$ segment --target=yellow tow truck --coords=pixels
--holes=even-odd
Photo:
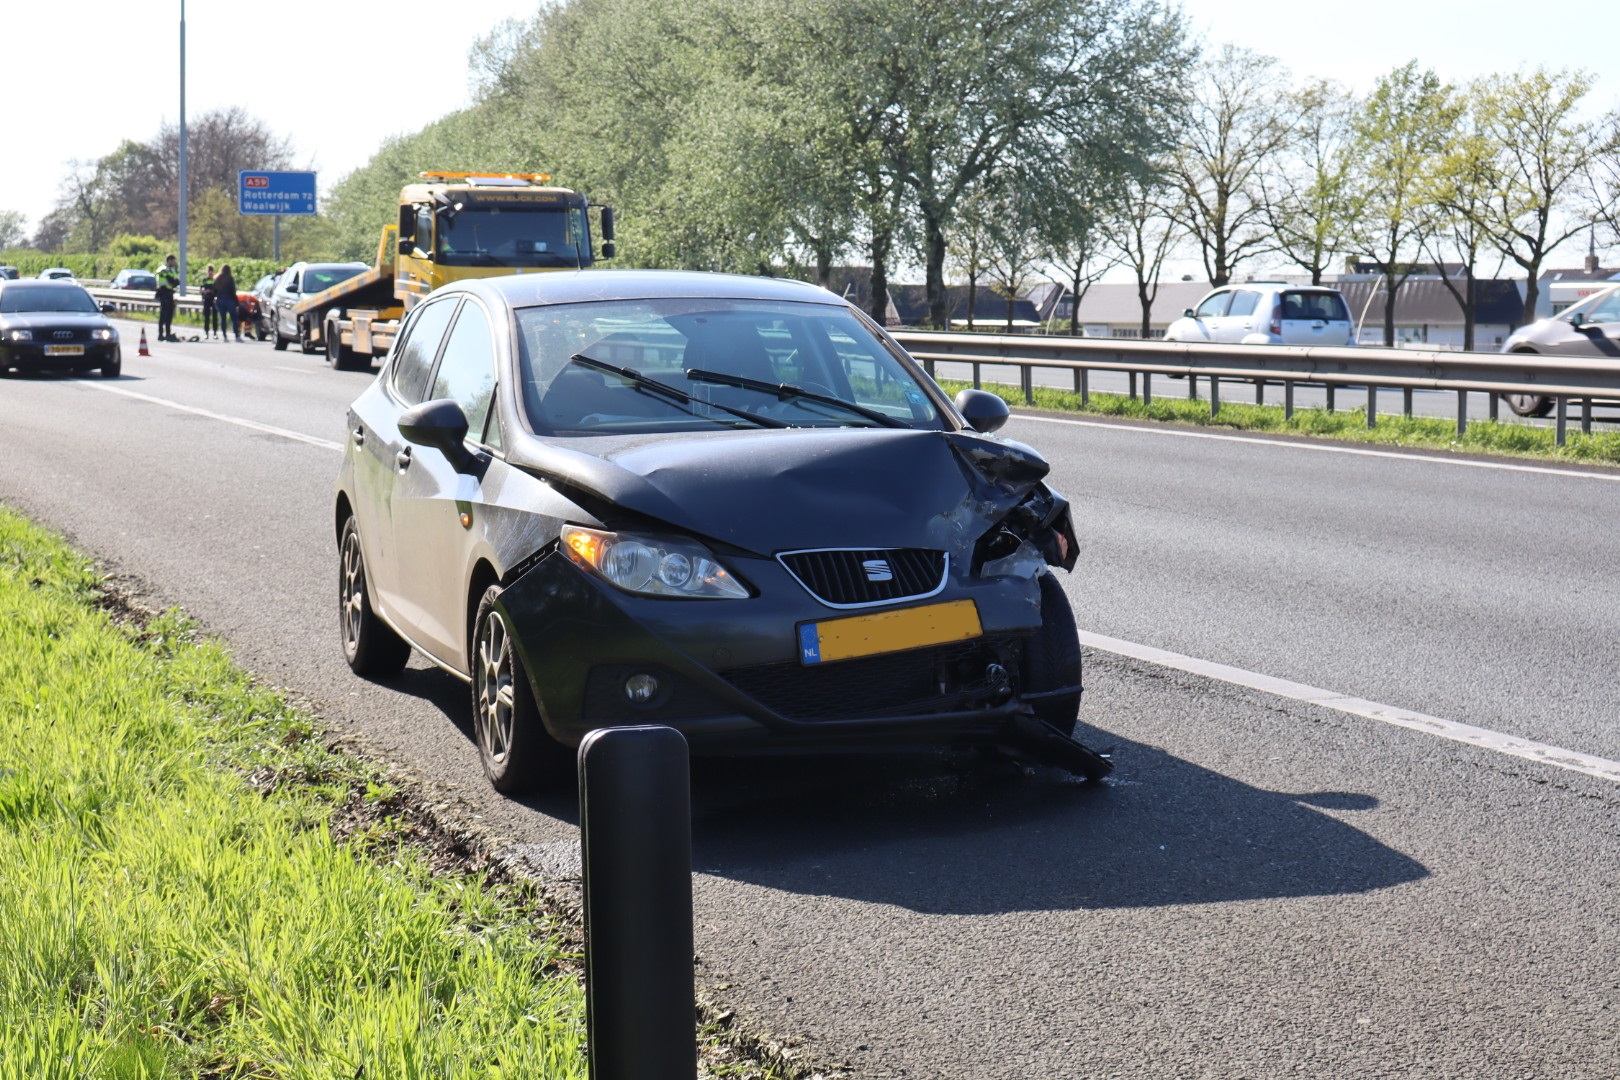
[[[332,368],[362,371],[388,352],[406,313],[437,286],[467,278],[585,268],[614,255],[613,209],[600,207],[601,249],[593,250],[588,199],[575,191],[550,185],[549,174],[423,172],[422,182],[405,186],[400,193],[398,222],[384,226],[372,269],[301,300],[293,309],[301,341],[308,352],[323,347]]]

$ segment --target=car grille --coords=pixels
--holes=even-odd
[[[42,339],[49,344],[62,343],[88,339],[88,335],[81,331],[73,329],[55,329],[36,336],[36,340]]]
[[[816,665],[791,662],[721,672],[730,684],[788,719],[799,721],[869,718],[953,711],[962,705],[953,695],[979,683],[991,662],[1009,663],[1015,649],[1012,639],[981,639],[971,642]]]
[[[778,560],[815,598],[831,607],[859,607],[922,598],[933,595],[943,588],[948,568],[948,557],[945,552],[925,549],[823,549],[788,552],[777,555]]]

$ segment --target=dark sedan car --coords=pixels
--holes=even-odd
[[[137,269],[125,269],[119,271],[111,281],[108,287],[113,289],[130,290],[155,290],[157,286],[156,276],[153,272]]]
[[[1110,763],[1072,739],[1081,690],[1078,632],[1054,567],[1072,568],[1077,548],[1067,502],[1043,483],[1049,465],[1028,447],[986,435],[1008,417],[993,395],[965,390],[954,405],[895,343],[843,300],[805,283],[704,274],[595,270],[481,279],[442,288],[413,310],[381,374],[348,410],[349,440],[335,498],[342,648],[356,673],[381,676],[403,667],[412,647],[471,686],[474,729],[488,777],[500,791],[531,789],[592,728],[656,722],[682,730],[697,751],[835,750],[963,743],[996,746],[1098,778]]]
[[[0,372],[48,370],[82,372],[98,369],[104,377],[117,377],[121,370],[121,351],[118,332],[83,286],[69,281],[0,281]]]

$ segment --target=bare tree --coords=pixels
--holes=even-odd
[[[1274,165],[1291,132],[1283,117],[1281,84],[1287,74],[1276,59],[1227,44],[1202,63],[1178,149],[1171,155],[1169,171],[1180,196],[1174,217],[1199,245],[1204,267],[1213,286],[1227,285],[1238,262],[1273,249],[1276,243],[1266,224],[1263,174]]]
[[[1363,192],[1353,145],[1356,98],[1347,88],[1328,80],[1316,80],[1287,94],[1283,109],[1292,115],[1292,122],[1276,168],[1264,170],[1259,177],[1264,194],[1266,219],[1279,251],[1311,274],[1312,284],[1319,284],[1335,258],[1352,250],[1355,227],[1361,211]]]
[[[1483,129],[1476,84],[1471,88],[1456,127],[1447,134],[1443,152],[1427,179],[1427,197],[1439,211],[1433,232],[1425,238],[1424,245],[1432,256],[1444,284],[1458,304],[1464,319],[1464,350],[1474,350],[1478,293],[1476,267],[1481,253],[1489,246],[1489,237],[1482,223],[1490,195],[1499,189],[1501,181],[1496,165],[1496,152],[1488,133]],[[1445,261],[1448,253],[1456,255],[1460,263],[1461,286]]]
[[[1176,234],[1170,211],[1176,191],[1159,176],[1151,175],[1142,179],[1132,179],[1123,184],[1117,214],[1106,221],[1102,232],[1119,263],[1132,270],[1141,307],[1140,335],[1144,340],[1151,336],[1152,307],[1157,295],[1162,267],[1175,245]]]

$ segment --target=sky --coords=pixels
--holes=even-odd
[[[238,105],[293,143],[295,168],[316,170],[321,191],[366,161],[386,138],[414,130],[471,102],[466,57],[475,40],[509,17],[528,18],[538,0],[383,0],[275,0],[267,5],[231,0],[192,0],[185,4],[187,116]],[[146,141],[179,119],[180,0],[75,0],[65,3],[6,0],[0,27],[7,92],[0,152],[0,209],[22,211],[30,231],[55,203],[73,161],[92,162],[128,139]],[[1228,42],[1280,58],[1297,78],[1328,76],[1364,93],[1378,76],[1412,59],[1452,81],[1540,66],[1584,68],[1597,76],[1593,114],[1620,106],[1620,66],[1614,59],[1620,35],[1620,0],[1541,6],[1515,0],[1365,0],[1349,5],[1300,4],[1297,0],[1180,0],[1192,30],[1214,46]],[[411,59],[421,49],[431,49],[431,62]]]

